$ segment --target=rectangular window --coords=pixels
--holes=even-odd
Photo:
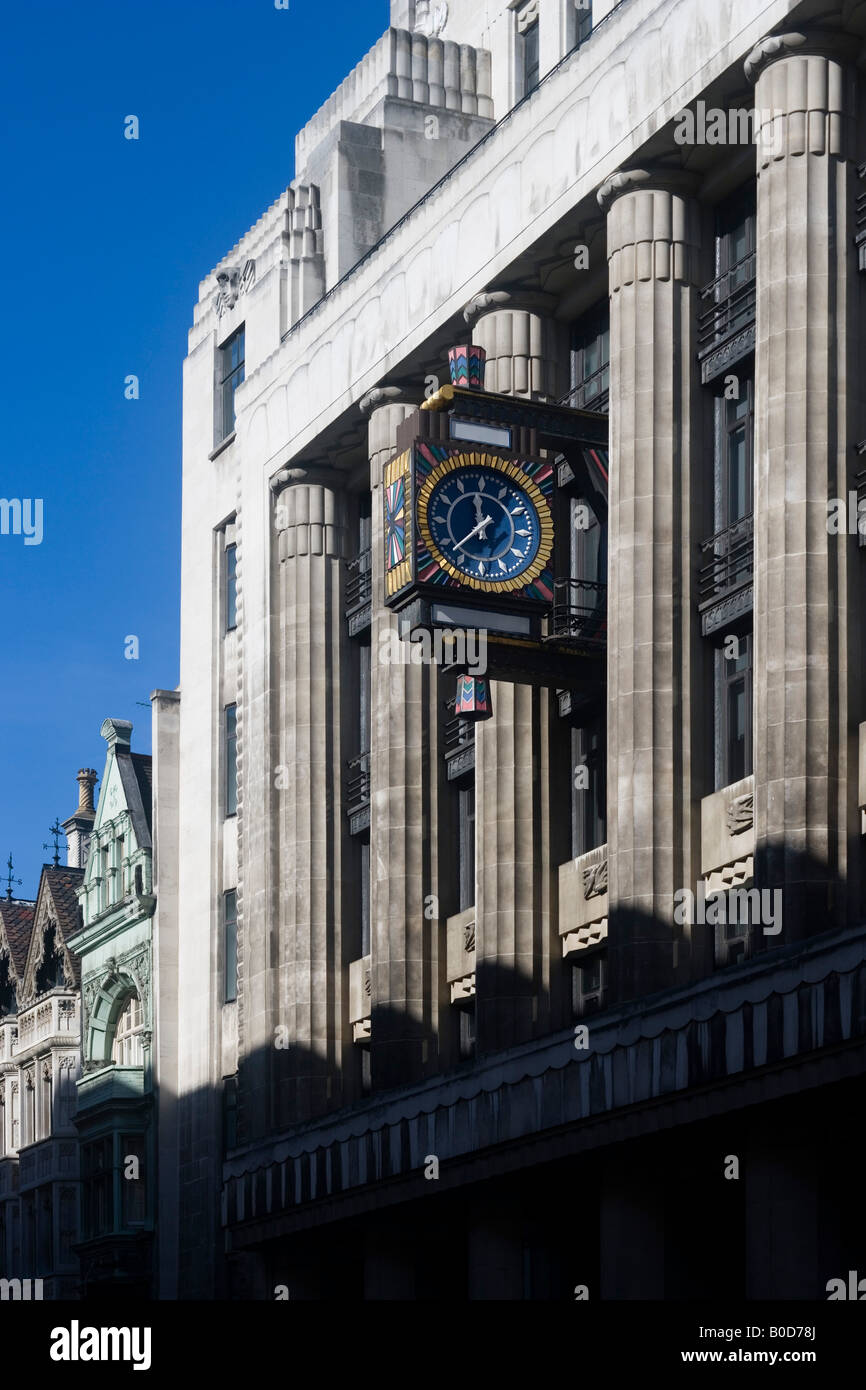
[[[749,958],[752,953],[754,927],[750,921],[741,921],[739,908],[734,908],[732,894],[725,894],[724,923],[716,922],[715,927],[715,964],[720,967],[736,964]]]
[[[232,704],[225,707],[224,715],[225,723],[225,816],[231,816],[237,814],[237,706]]]
[[[143,1225],[147,1218],[146,1144],[144,1135],[121,1135],[121,1172],[122,1222],[125,1227]]]
[[[370,906],[371,898],[370,871],[371,865],[369,836],[361,839],[360,852],[360,871],[361,875],[360,894],[361,916],[361,948],[360,953],[362,957],[371,953],[371,917]]]
[[[604,1007],[607,977],[607,965],[606,952],[594,952],[575,966],[573,980],[573,1008],[576,1016],[583,1016],[599,1011]]]
[[[237,895],[236,890],[225,892],[223,902],[224,932],[224,1002],[234,1002],[237,998],[238,969],[237,906]]]
[[[537,18],[533,23],[529,24],[522,33],[523,95],[527,95],[537,87],[539,79],[539,26]]]
[[[369,752],[371,731],[371,648],[368,634],[366,640],[361,640],[358,645],[359,663],[359,694],[358,727],[360,752]]]
[[[220,350],[219,385],[221,417],[221,439],[227,438],[235,428],[235,392],[244,379],[245,333],[243,325],[226,343]]]
[[[463,911],[475,904],[475,785],[474,774],[465,778],[458,788],[458,830],[459,894],[458,911]]]
[[[568,404],[575,408],[607,413],[609,401],[610,345],[609,320],[609,308],[605,305],[599,311],[594,311],[574,329],[572,336],[571,357],[571,388]]]
[[[572,728],[572,856],[576,858],[604,844],[606,839],[606,726],[603,712]]]
[[[93,1238],[110,1232],[113,1225],[113,1208],[112,1185],[113,1181],[112,1152],[112,1139],[108,1137],[82,1146],[81,1154],[84,1238]]]
[[[371,1053],[369,1044],[360,1044],[357,1049],[360,1061],[360,1075],[361,1091],[362,1095],[369,1095],[372,1090]]]
[[[752,635],[746,634],[736,638],[736,650],[729,651],[732,639],[728,639],[724,646],[716,649],[716,759],[717,765],[716,790],[752,774]]]
[[[592,31],[592,0],[574,0],[570,8],[574,16],[573,23],[573,46],[577,46],[584,42],[590,35]]]
[[[729,397],[721,394],[716,397],[715,531],[718,535],[733,528],[729,541],[734,544],[741,532],[746,536],[742,523],[751,518],[753,510],[754,408],[754,382],[750,366],[747,373],[732,371],[737,378],[737,395]]]
[[[475,1003],[474,999],[459,1007],[459,1053],[461,1060],[469,1060],[474,1058],[476,1050],[476,1014]]]
[[[228,544],[225,549],[225,612],[226,616],[225,627],[226,632],[233,630],[237,625],[237,549],[236,544]]]
[[[225,1154],[238,1146],[238,1136],[237,1111],[238,1111],[237,1076],[224,1078],[223,1085],[223,1145]]]
[[[716,220],[716,238],[717,276],[724,277],[718,288],[719,297],[729,297],[755,277],[756,245],[756,184],[751,182],[719,207]]]

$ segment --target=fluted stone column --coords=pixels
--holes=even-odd
[[[688,194],[644,170],[617,172],[598,192],[599,203],[607,210],[610,304],[610,408],[611,428],[608,607],[608,747],[609,951],[612,1000],[627,999],[671,984],[681,963],[673,895],[678,888],[695,888],[699,854],[699,802],[691,787],[692,742],[701,717],[693,688],[698,653],[695,572],[699,534],[695,521],[693,458],[710,467],[695,445],[700,412],[695,333],[697,294],[701,278],[698,213]]]
[[[528,683],[491,682],[493,718],[476,725],[476,1023],[478,1052],[497,1051],[549,1030],[552,959],[561,973],[551,899],[549,776],[551,694]],[[552,323],[503,292],[480,296],[465,310],[468,322],[481,310],[471,337],[488,352],[485,388],[534,399],[557,394],[556,330]],[[485,312],[491,302],[502,306]]]
[[[828,498],[846,498],[857,466],[853,455],[855,399],[862,411],[862,357],[855,351],[864,307],[853,242],[854,158],[858,152],[854,129],[861,82],[854,67],[859,42],[851,36],[792,33],[762,39],[745,62],[763,127],[758,141],[755,492],[755,780],[756,880],[760,887],[782,890],[782,934],[770,940],[776,945],[839,925],[858,910],[859,878],[856,727],[859,719],[861,584],[856,536],[828,534]]]
[[[428,665],[393,661],[394,653],[408,654],[408,648],[397,644],[398,617],[384,605],[383,506],[383,467],[395,452],[397,426],[418,407],[397,401],[395,387],[373,392],[362,404],[369,412],[369,446],[372,513],[371,745],[370,752],[371,806],[371,1070],[374,1089],[414,1080],[434,1067],[439,1018],[438,913],[433,906],[425,918],[426,901],[432,892],[431,843],[436,773],[435,701],[439,675]]]
[[[470,323],[475,319],[472,334],[473,341],[485,349],[487,356],[485,390],[534,399],[557,399],[557,373],[563,369],[558,363],[558,334],[555,322],[532,309],[553,307],[552,297],[540,294],[532,295],[533,305],[527,308],[523,298],[515,300],[506,290],[478,295],[466,309],[465,316]]]
[[[343,611],[345,536],[344,496],[337,488],[337,478],[324,470],[297,469],[280,476],[277,496],[280,568],[279,625],[274,639],[279,643],[281,728],[275,801],[279,826],[279,919],[276,949],[279,976],[277,1022],[286,1031],[275,1040],[274,1063],[277,1126],[300,1122],[338,1102],[339,1071],[349,1044],[339,909],[345,828],[342,783],[345,752],[341,732],[341,655],[346,638]]]

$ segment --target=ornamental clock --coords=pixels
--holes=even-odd
[[[444,385],[397,426],[395,455],[385,464],[383,478],[384,602],[400,614],[399,633],[410,640],[418,633],[450,629],[455,668],[463,665],[454,635],[466,629],[484,633],[487,673],[493,680],[527,681],[557,690],[577,689],[594,699],[604,687],[604,597],[583,612],[584,593],[570,576],[570,546],[566,535],[559,560],[563,568],[554,579],[555,516],[565,518],[571,496],[587,496],[606,518],[608,417],[544,400],[516,398],[483,389],[485,350],[471,342],[449,350],[451,385]],[[487,690],[472,693],[470,718],[489,717],[490,705]]]
[[[553,519],[550,502],[553,480],[550,463],[487,450],[437,444],[422,440],[386,466],[384,496],[386,600],[401,607],[400,600],[421,591],[449,590],[471,596],[474,603],[494,599],[494,608],[549,605],[552,600]]]

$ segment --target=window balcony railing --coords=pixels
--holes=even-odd
[[[558,399],[558,404],[573,408],[601,413],[609,413],[609,363],[605,363]]]
[[[370,753],[366,751],[347,761],[348,774],[346,785],[346,808],[349,819],[349,830],[352,835],[368,828],[370,823]]]
[[[446,765],[446,779],[450,781],[473,769],[475,765],[475,726],[473,721],[454,715],[455,701],[452,699],[446,702],[446,708],[450,715],[443,723],[443,753]]]
[[[701,290],[701,300],[711,302],[698,316],[698,356],[701,363],[702,380],[705,384],[725,372],[729,366],[753,351],[755,343],[756,285],[756,252],[751,252]]]
[[[866,513],[866,470],[861,470],[855,476],[857,503],[857,531],[859,548],[866,547],[866,522],[863,523],[863,529],[861,529],[861,519]],[[866,453],[866,441],[857,446],[860,454]]]
[[[709,562],[700,568],[698,582],[698,604],[702,619],[702,629],[704,636],[752,608],[752,586],[754,571],[754,519],[751,513],[701,543],[701,552],[712,555]]]
[[[350,637],[356,635],[371,624],[372,574],[372,548],[367,547],[348,563],[348,574],[345,597],[348,628]]]
[[[554,600],[550,613],[549,639],[598,651],[605,650],[607,637],[607,585],[582,579],[566,578],[554,580]]]
[[[858,266],[860,271],[866,271],[866,189],[855,198],[855,244],[858,249]],[[862,163],[857,170],[858,177],[862,180],[866,179],[866,163]]]

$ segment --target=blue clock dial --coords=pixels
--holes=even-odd
[[[523,489],[502,472],[488,467],[473,467],[451,473],[439,482],[430,496],[427,512],[430,533],[438,551],[461,573],[474,580],[483,582],[500,582],[519,577],[533,564],[541,539],[541,526],[535,506]]]

